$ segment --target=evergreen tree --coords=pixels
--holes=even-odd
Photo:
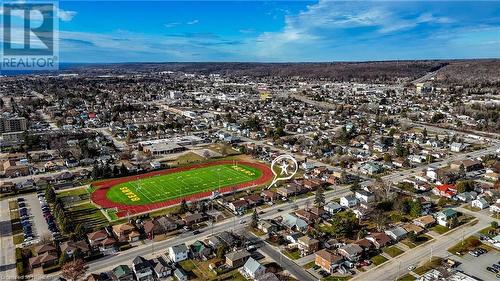
[[[257,228],[258,224],[259,218],[256,208],[255,207],[251,218],[251,225],[253,228]]]
[[[318,189],[316,191],[314,202],[317,207],[323,207],[325,204],[325,200],[324,189],[322,187],[318,187]]]

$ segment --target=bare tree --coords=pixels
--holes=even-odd
[[[81,259],[77,259],[77,260],[67,262],[62,266],[61,271],[62,276],[72,281],[75,281],[86,275],[85,274],[86,270],[87,270],[85,262]]]

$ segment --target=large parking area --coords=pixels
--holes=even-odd
[[[489,252],[479,256],[480,257],[474,257],[469,254],[464,255],[461,257],[452,257],[455,259],[461,263],[461,264],[458,268],[464,272],[477,277],[483,280],[497,280],[496,276],[497,275],[493,273],[486,270],[487,267],[491,267],[493,263],[494,264],[498,264],[500,261],[500,256],[498,252],[494,250],[490,250]]]

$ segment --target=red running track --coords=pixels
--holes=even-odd
[[[188,166],[150,172],[145,174],[129,176],[115,179],[111,179],[98,182],[92,184],[96,189],[91,196],[91,200],[96,204],[104,208],[118,208],[117,216],[120,217],[147,212],[158,209],[180,204],[183,199],[189,202],[209,197],[212,195],[212,191],[203,192],[190,195],[183,197],[155,203],[151,203],[140,205],[128,205],[112,201],[107,198],[106,194],[111,187],[118,184],[143,178],[159,175],[163,175],[185,171],[195,168],[207,167],[211,166],[227,164],[233,164],[235,161],[226,160],[218,161],[192,165]],[[260,185],[269,181],[273,178],[273,174],[270,168],[266,165],[261,163],[241,161],[236,162],[245,165],[259,169],[262,173],[261,177],[255,180],[236,185],[224,187],[219,189],[220,193],[227,193],[235,190],[242,189],[255,185]]]

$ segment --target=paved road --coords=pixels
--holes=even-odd
[[[316,281],[317,279],[309,273],[305,269],[298,265],[293,261],[284,256],[281,252],[270,245],[264,241],[259,248],[260,253],[261,252],[275,261],[285,270],[286,270],[291,274],[298,280],[303,281]]]
[[[154,243],[154,247],[155,251],[165,253],[168,247],[182,243],[191,243],[197,240],[203,240],[212,233],[216,233],[231,230],[236,232],[244,229],[250,221],[251,214],[249,214],[238,218],[230,219],[216,224],[212,227],[207,227],[203,229],[203,232],[197,235],[191,235],[191,232],[163,241]],[[89,272],[100,272],[112,269],[114,267],[121,264],[131,264],[132,260],[138,255],[145,256],[152,253],[152,245],[142,245],[126,251],[118,253],[113,256],[109,256],[89,263]],[[260,219],[267,219],[282,216],[292,211],[296,205],[301,206],[305,206],[307,202],[311,202],[311,198],[304,198],[296,200],[293,204],[289,203],[280,205],[276,205],[266,210],[264,214],[260,215]],[[343,187],[325,192],[325,198],[328,200],[332,200],[346,195],[351,193],[348,187]],[[245,220],[246,223],[241,224],[236,221]]]
[[[8,204],[8,200],[2,200],[0,203],[0,235],[1,233],[0,242],[1,251],[0,258],[0,278],[9,277],[16,277],[15,252],[15,247],[13,243],[12,236],[12,230],[10,220],[9,208]]]
[[[403,275],[409,272],[408,267],[411,266],[418,266],[421,262],[425,262],[432,256],[436,256],[445,257],[451,254],[446,250],[459,242],[460,242],[462,238],[466,238],[476,233],[480,230],[490,225],[490,222],[494,219],[482,213],[471,212],[471,211],[461,208],[456,208],[460,211],[475,216],[479,221],[475,224],[469,224],[463,225],[442,235],[437,237],[429,242],[416,247],[406,252],[395,258],[391,259],[385,263],[379,266],[360,274],[356,275],[352,280],[378,280],[394,280]]]

